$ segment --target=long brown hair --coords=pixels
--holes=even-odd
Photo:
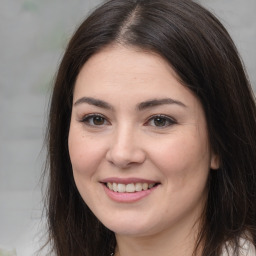
[[[215,153],[219,155],[221,164],[219,170],[210,170],[208,185],[208,198],[195,251],[198,245],[203,247],[203,256],[219,256],[226,241],[231,242],[236,252],[238,251],[238,238],[249,233],[251,241],[256,245],[256,110],[254,97],[236,48],[228,33],[219,21],[210,12],[191,0],[110,0],[94,11],[78,28],[68,45],[58,71],[52,95],[48,131],[48,160],[49,182],[47,198],[47,211],[49,231],[49,241],[56,256],[109,256],[114,250],[116,243],[114,233],[101,224],[87,206],[80,196],[74,182],[67,144],[72,105],[73,91],[76,78],[81,68],[90,57],[107,45],[115,43],[134,46],[150,51],[156,52],[166,59],[175,71],[183,85],[188,87],[201,101],[207,120],[210,142]]]

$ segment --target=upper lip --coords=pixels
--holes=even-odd
[[[147,179],[133,177],[127,178],[111,177],[107,178],[106,178],[102,180],[101,179],[101,183],[116,183],[123,184],[140,183],[145,183],[152,184],[159,183],[159,182],[155,180],[151,180]]]

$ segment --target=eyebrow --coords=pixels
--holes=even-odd
[[[143,102],[139,104],[138,104],[137,108],[138,110],[142,110],[153,107],[167,104],[174,104],[178,105],[182,107],[188,107],[185,104],[180,101],[172,99],[173,98],[165,98],[161,99],[154,99]]]
[[[180,101],[170,98],[164,98],[162,99],[156,99],[148,100],[144,102],[139,103],[136,107],[136,109],[140,111],[150,108],[162,105],[171,104],[175,104],[182,107],[187,107],[185,104]],[[85,103],[109,110],[113,110],[114,108],[108,103],[102,100],[93,98],[91,97],[82,97],[75,102],[74,105],[75,106]]]
[[[74,103],[74,106],[81,105],[79,104],[87,103],[87,104],[96,106],[102,108],[107,109],[109,110],[114,108],[108,103],[104,101],[97,99],[89,97],[83,97],[79,99]]]

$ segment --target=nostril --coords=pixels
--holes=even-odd
[[[141,149],[137,148],[133,148],[121,147],[120,145],[109,149],[106,155],[106,158],[109,163],[118,167],[124,169],[128,168],[134,165],[143,163],[145,161],[146,155]]]

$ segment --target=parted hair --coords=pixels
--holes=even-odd
[[[115,234],[100,223],[82,199],[75,185],[68,149],[68,138],[73,96],[74,85],[79,72],[87,60],[106,46],[112,44],[120,44],[134,47],[158,54],[167,61],[176,73],[180,82],[191,90],[201,102],[206,117],[210,143],[213,150],[220,158],[220,166],[218,170],[210,170],[207,186],[208,190],[208,198],[203,212],[194,255],[199,247],[203,248],[201,256],[219,256],[227,241],[233,246],[237,255],[239,250],[239,237],[246,236],[256,245],[256,112],[255,99],[240,57],[234,44],[227,31],[215,16],[196,2],[189,0],[111,0],[105,2],[89,15],[75,32],[66,49],[57,73],[51,99],[47,132],[48,154],[47,167],[45,172],[49,179],[46,200],[46,212],[48,220],[48,241],[53,251],[56,256],[110,256],[116,245]]]

